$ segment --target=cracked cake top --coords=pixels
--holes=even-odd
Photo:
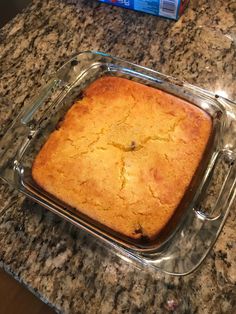
[[[89,217],[114,230],[133,239],[144,237],[154,239],[172,217],[190,183],[199,164],[209,139],[212,126],[211,118],[203,111],[194,105],[167,93],[123,78],[113,77],[102,77],[91,84],[84,92],[84,97],[73,105],[67,113],[59,128],[52,133],[35,159],[32,170],[33,179],[45,190]]]

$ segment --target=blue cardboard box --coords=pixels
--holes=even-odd
[[[110,4],[130,9],[144,12],[159,16],[176,20],[181,16],[183,12],[189,1],[190,0],[98,0],[101,2]]]

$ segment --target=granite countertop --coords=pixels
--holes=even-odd
[[[180,78],[208,89],[222,93],[236,100],[236,1],[225,1],[191,0],[190,5],[185,14],[176,22],[98,3],[91,0],[63,1],[50,0],[44,1],[34,0],[31,6],[0,30],[0,135],[28,100],[32,98],[51,73],[78,51],[89,50],[100,50],[129,60]],[[0,191],[0,266],[9,272],[46,302],[52,305],[58,312],[67,313],[212,313],[236,313],[236,204],[234,203],[224,228],[212,251],[199,269],[193,274],[183,277],[172,277],[159,272],[151,273],[140,270],[114,255],[85,234],[41,207],[1,183]]]

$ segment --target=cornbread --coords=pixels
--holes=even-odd
[[[115,77],[102,77],[91,84],[85,91],[82,99],[75,103],[66,114],[59,128],[51,134],[35,159],[32,170],[32,175],[37,184],[51,194],[96,221],[119,233],[134,239],[144,238],[155,239],[171,218],[188,188],[202,157],[210,136],[212,125],[211,118],[203,111],[197,107],[183,100],[164,92],[126,79]]]

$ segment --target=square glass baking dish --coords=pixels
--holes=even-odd
[[[35,98],[27,104],[0,141],[0,177],[9,184],[58,215],[90,233],[101,241],[117,254],[128,261],[137,263],[146,269],[150,267],[159,269],[167,273],[177,275],[185,275],[196,269],[204,259],[216,240],[223,226],[235,195],[236,175],[235,159],[236,149],[236,104],[229,100],[163,74],[99,52],[86,51],[78,54],[61,67],[48,81]],[[210,139],[203,158],[186,193],[178,207],[174,216],[156,241],[150,242],[131,240],[110,230],[63,203],[41,189],[33,180],[31,174],[32,162],[49,135],[56,127],[72,104],[81,97],[84,89],[95,80],[103,76],[117,76],[126,78],[164,91],[186,100],[199,107],[211,116],[213,125]]]

